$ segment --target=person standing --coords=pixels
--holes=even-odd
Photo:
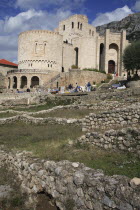
[[[90,92],[91,90],[91,83],[89,81],[87,84],[87,91]]]

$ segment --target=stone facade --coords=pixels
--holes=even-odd
[[[74,65],[82,71],[84,69],[96,69],[104,71],[107,73],[114,74],[121,76],[124,72],[123,66],[121,60],[122,55],[125,48],[128,44],[128,42],[126,39],[126,31],[124,30],[120,33],[111,33],[107,28],[105,36],[101,36],[96,32],[96,28],[88,23],[88,18],[83,15],[73,15],[67,19],[60,22],[58,27],[55,31],[41,30],[35,30],[23,32],[19,35],[18,48],[18,71],[9,72],[8,77],[8,81],[7,88],[13,89],[14,88],[31,88],[35,86],[44,86],[48,87],[51,80],[58,82],[59,77],[59,85],[57,82],[57,86],[61,85],[62,81],[61,82],[60,73],[63,78],[71,77],[70,69]],[[91,77],[87,71],[84,71],[85,78],[84,79],[84,83],[90,81],[92,82],[96,80],[96,74]],[[63,82],[65,86],[66,84],[65,78]],[[79,76],[75,75],[78,81]],[[68,82],[72,83],[71,80]]]

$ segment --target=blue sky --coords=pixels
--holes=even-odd
[[[58,22],[66,18],[71,15],[75,14],[83,14],[87,15],[89,19],[89,23],[95,26],[104,24],[113,21],[121,20],[121,19],[134,12],[140,12],[140,0],[0,0],[0,59],[4,58],[16,62],[17,60],[17,44],[18,34],[23,31],[34,29],[44,29],[53,30],[58,24]]]

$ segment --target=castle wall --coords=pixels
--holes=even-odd
[[[19,69],[43,69],[57,71],[61,71],[62,65],[62,36],[57,33],[45,30],[40,30],[36,31],[30,31],[24,32],[19,35],[18,50],[18,55]]]

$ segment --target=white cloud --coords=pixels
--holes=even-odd
[[[41,29],[52,30],[56,27],[58,26],[59,21],[66,18],[71,15],[71,12],[67,10],[66,12],[59,10],[55,13],[49,13],[45,11],[40,11],[42,10],[37,11],[33,9],[32,9],[25,12],[21,12],[16,16],[12,17],[8,17],[4,20],[0,20],[0,50],[1,48],[0,54],[0,58],[3,58],[8,59],[12,61],[17,59],[17,44],[18,34],[23,31],[37,29]]]
[[[137,0],[133,8],[133,10],[137,11],[135,12],[140,12],[140,0]]]
[[[98,14],[96,18],[92,23],[92,25],[97,26],[98,26],[109,23],[113,21],[118,21],[133,13],[131,9],[127,6],[125,6],[121,8],[118,8],[115,10],[111,12],[102,13]]]

